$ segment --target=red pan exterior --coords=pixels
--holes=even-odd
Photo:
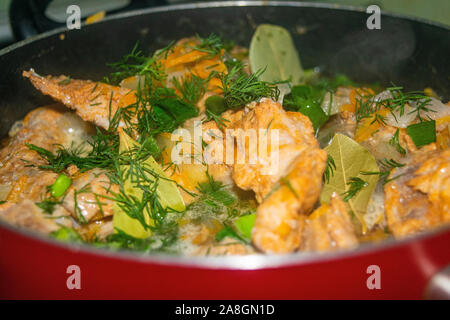
[[[0,227],[0,299],[90,299],[94,298],[123,299],[314,299],[421,299],[429,277],[450,262],[450,231],[400,244],[345,257],[302,263],[284,267],[250,270],[217,269],[167,265],[147,261],[127,259],[118,256],[94,254],[88,251],[71,249],[32,238]],[[71,275],[66,272],[68,265],[79,265],[81,272],[81,289],[69,290],[66,285],[67,278]],[[367,269],[368,265],[379,265],[381,272],[381,290],[367,288]]]
[[[437,233],[407,241],[344,255],[275,267],[250,270],[218,269],[170,264],[109,254],[97,254],[91,250],[82,250],[59,245],[17,232],[0,224],[0,298],[21,299],[79,299],[102,298],[195,299],[316,299],[320,298],[349,299],[421,299],[430,276],[450,263],[450,231]],[[138,38],[143,43],[154,43],[157,48],[165,41],[202,31],[214,31],[228,34],[232,37],[241,37],[240,42],[247,43],[252,32],[250,25],[243,24],[251,13],[257,23],[278,23],[295,32],[296,24],[319,25],[324,27],[311,29],[310,33],[298,38],[304,64],[312,67],[329,61],[328,70],[357,76],[357,81],[374,81],[373,77],[383,74],[390,80],[400,84],[407,83],[418,88],[430,86],[448,96],[448,64],[449,33],[446,29],[413,21],[383,16],[383,30],[378,33],[369,32],[365,27],[365,13],[331,8],[309,8],[298,2],[278,7],[278,4],[242,7],[222,4],[223,8],[200,8],[192,5],[186,9],[160,9],[144,14],[110,20],[84,27],[80,31],[67,32],[64,43],[56,32],[2,51],[0,58],[0,72],[1,120],[0,135],[5,135],[11,124],[37,106],[44,104],[43,97],[21,79],[21,72],[32,66],[44,74],[66,73],[81,78],[95,78],[108,72],[105,68],[106,62],[116,61],[134,45]],[[399,39],[410,37],[416,51],[411,53],[412,58],[399,61],[393,60],[393,65],[377,64],[374,73],[357,59],[353,59],[352,50],[366,49],[372,53],[373,47],[357,47],[352,43],[377,44],[382,39],[389,39],[389,26],[394,31],[402,29]],[[81,290],[69,290],[65,284],[69,276],[66,272],[68,265],[78,265],[81,270]],[[381,271],[381,289],[368,290],[366,282],[369,276],[366,271],[369,265],[378,265]],[[189,17],[190,24],[181,25]],[[165,29],[165,36],[156,43]],[[168,26],[163,30],[159,25]]]

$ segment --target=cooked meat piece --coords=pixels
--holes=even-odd
[[[73,182],[66,195],[63,202],[63,206],[81,223],[85,223],[91,221],[100,220],[107,216],[111,216],[113,213],[113,209],[114,201],[108,198],[114,198],[114,194],[118,192],[118,186],[111,184],[109,179],[106,174],[99,169],[94,169],[89,171],[77,174],[73,177]]]
[[[323,204],[308,217],[303,216],[304,222],[300,251],[322,251],[339,249],[357,247],[358,241],[346,205],[335,193],[331,198],[330,204]]]
[[[448,173],[450,169],[450,150],[437,151],[427,151],[425,146],[420,151],[412,154],[406,162],[406,166],[394,169],[389,178],[394,180],[386,184],[385,189],[385,204],[388,227],[395,237],[401,237],[410,235],[427,230],[444,222],[450,221],[449,217],[450,189],[450,179]]]
[[[429,201],[437,206],[441,213],[441,219],[445,222],[450,222],[450,150],[447,149],[440,152],[436,152],[421,164],[414,174],[414,178],[408,181],[408,185],[426,194]]]
[[[261,204],[257,209],[255,223],[252,233],[252,239],[254,244],[260,249],[265,252],[274,253],[287,253],[296,250],[300,244],[301,239],[302,223],[300,216],[309,213],[316,202],[320,193],[322,182],[322,175],[325,167],[327,155],[325,151],[318,149],[314,149],[306,150],[299,155],[295,163],[287,176],[283,178],[280,182]]]
[[[314,136],[312,124],[306,116],[296,112],[285,112],[280,104],[265,98],[256,104],[238,120],[233,123],[234,134],[237,146],[237,158],[233,166],[233,178],[237,186],[245,190],[254,190],[258,202],[262,202],[264,198],[281,178],[287,175],[293,167],[292,164],[299,159],[307,161],[301,154],[307,154],[312,150],[319,150],[318,143]],[[278,133],[278,146],[271,146],[271,140],[272,133]],[[247,144],[245,135],[253,131],[256,135],[254,140]],[[278,163],[272,159],[272,149],[278,148]],[[245,161],[238,162],[243,150],[245,154]],[[268,147],[260,146],[265,139]],[[326,156],[326,151],[319,151],[318,153]],[[253,165],[251,162],[251,156],[255,157]],[[320,161],[321,157],[315,160]]]
[[[71,79],[63,75],[55,77],[51,76],[43,77],[35,73],[33,69],[29,71],[24,71],[23,76],[29,78],[33,85],[44,94],[48,95],[72,109],[85,121],[92,122],[101,127],[108,129],[111,120],[118,108],[128,106],[136,101],[135,91],[99,82],[95,82],[88,80],[81,80]]]
[[[70,219],[64,217],[69,215],[62,207],[54,211],[53,215],[46,214],[30,200],[25,200],[18,204],[6,203],[0,206],[0,218],[14,225],[45,234],[58,230],[61,227],[57,224],[63,224],[67,226],[71,226]],[[57,217],[62,217],[64,218],[54,219]]]
[[[76,144],[80,143],[88,134],[90,127],[77,116],[71,113],[61,111],[56,106],[39,108],[32,111],[26,116],[22,126],[7,142],[5,147],[0,150],[0,183],[3,193],[0,200],[5,200],[16,203],[26,199],[37,201],[46,194],[46,186],[54,183],[58,175],[53,172],[39,169],[37,166],[46,164],[36,151],[30,150],[25,143],[33,144],[46,149],[52,152],[60,145],[68,146],[75,140]]]
[[[38,165],[42,165],[46,163],[41,158],[37,152],[29,149],[24,143],[34,144],[53,152],[56,150],[58,144],[67,144],[67,135],[63,129],[65,113],[55,108],[49,107],[42,107],[32,111],[25,117],[23,126],[7,143],[5,147],[0,150],[0,184],[11,184],[23,176],[32,176],[36,173],[37,169],[29,164]]]
[[[239,156],[239,150],[245,150],[246,163],[240,163],[236,161],[233,167],[233,179],[239,187],[245,190],[253,190],[260,205],[257,210],[257,216],[253,230],[252,237],[253,242],[261,251],[280,253],[293,251],[299,246],[301,226],[299,215],[308,213],[316,202],[322,185],[322,176],[325,166],[327,157],[326,152],[319,148],[311,123],[307,117],[299,113],[293,112],[285,112],[280,104],[268,99],[263,99],[259,102],[249,107],[250,111],[245,112],[244,116],[233,124]],[[257,145],[252,148],[237,129],[242,129],[244,134],[252,130],[257,134]],[[270,137],[274,129],[278,131],[278,163],[274,163],[271,152],[275,152],[276,146],[272,146]],[[267,149],[259,145],[264,138],[263,134],[268,136]],[[251,152],[257,156],[254,164],[250,163]]]
[[[46,197],[47,189],[46,187],[51,185],[54,183],[58,176],[56,173],[49,171],[34,170],[30,175],[25,175],[21,176],[18,180],[13,183],[10,191],[7,196],[6,201],[14,203],[19,203],[26,199],[37,201]]]
[[[233,129],[232,134],[236,144],[233,156],[235,162],[231,165],[223,164],[219,165],[222,172],[227,172],[232,166],[232,177],[237,186],[245,190],[251,190],[255,192],[256,198],[261,204],[257,210],[257,216],[253,233],[253,243],[260,249],[266,252],[290,252],[295,250],[300,243],[300,229],[299,214],[305,214],[309,212],[317,200],[322,183],[322,175],[325,167],[327,156],[325,151],[319,149],[318,143],[314,136],[312,124],[306,116],[296,112],[285,112],[280,104],[269,99],[263,99],[258,103],[248,104],[245,109],[236,112],[230,111],[223,114],[227,129]],[[203,125],[204,133],[204,139],[209,146],[214,143],[225,144],[225,136],[222,140],[205,138],[210,130],[220,130],[216,123],[208,122]],[[223,157],[217,157],[218,162],[226,163],[226,153],[231,151],[224,148]],[[278,137],[274,135],[274,143],[279,145],[271,145],[272,132],[278,133]],[[278,148],[278,159],[272,157],[272,153]],[[245,157],[239,158],[243,153]]]

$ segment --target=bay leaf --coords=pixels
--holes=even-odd
[[[163,208],[169,207],[177,211],[183,211],[186,209],[184,201],[175,183],[169,179],[160,165],[150,156],[142,161],[144,166],[155,173],[159,177],[156,192],[159,200]],[[151,235],[151,231],[145,228],[138,220],[131,217],[124,212],[117,203],[114,206],[114,212],[113,223],[114,227],[136,238],[145,238]],[[136,148],[141,148],[140,144],[135,141],[120,129],[119,133],[120,139],[119,153]],[[135,185],[130,176],[123,182],[126,195],[132,195],[139,199],[143,197],[143,190]],[[151,212],[145,212],[145,220],[147,224],[152,225],[151,216]],[[120,169],[126,173],[129,169],[129,165],[122,165]],[[151,181],[155,179],[150,173],[146,178]]]
[[[260,80],[271,82],[277,81],[290,80],[293,85],[300,84],[304,74],[301,64],[299,56],[289,31],[279,26],[267,24],[263,24],[258,26],[252,38],[249,51],[250,68],[253,73],[259,70],[265,68],[265,72],[260,76]]]
[[[324,184],[321,194],[320,199],[322,203],[329,203],[332,192],[338,193],[342,198],[344,193],[348,191],[349,187],[350,178],[355,177],[361,178],[369,184],[363,188],[352,198],[348,202],[349,207],[361,223],[364,231],[366,227],[364,220],[364,216],[370,199],[379,179],[378,175],[362,175],[360,171],[379,171],[376,161],[372,154],[365,148],[350,138],[342,134],[336,133],[332,141],[325,149],[330,156],[333,157],[336,167],[334,174],[330,177],[329,182]]]

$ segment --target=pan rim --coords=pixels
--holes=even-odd
[[[362,256],[405,247],[419,243],[424,240],[430,240],[450,233],[450,226],[443,225],[432,230],[401,239],[392,238],[375,243],[363,244],[353,249],[330,251],[322,253],[318,252],[297,252],[286,254],[256,254],[240,256],[188,256],[163,253],[154,253],[150,254],[123,250],[114,251],[107,248],[100,248],[84,243],[73,243],[60,241],[43,234],[25,229],[0,220],[0,232],[4,229],[33,241],[75,253],[79,253],[128,262],[161,265],[173,267],[179,267],[205,269],[236,270],[258,270],[293,267],[311,264],[338,261]]]
[[[390,250],[405,246],[441,235],[450,233],[450,226],[442,226],[433,230],[400,240],[390,239],[375,244],[363,244],[354,249],[322,253],[294,253],[283,255],[261,255],[205,257],[178,256],[166,254],[145,254],[128,251],[114,251],[107,249],[97,248],[87,244],[79,244],[62,242],[45,235],[12,225],[0,219],[0,229],[5,229],[28,239],[69,251],[76,252],[113,259],[150,264],[156,264],[174,267],[185,267],[207,269],[236,270],[259,270],[300,266],[313,263],[331,262],[341,259],[347,259],[385,250]],[[108,16],[97,23],[103,23],[141,15],[163,12],[213,8],[218,7],[291,7],[321,8],[357,12],[364,12],[363,8],[345,5],[335,5],[327,3],[282,1],[213,1],[215,2],[182,4],[135,10]],[[37,41],[62,33],[69,32],[64,26],[29,38],[13,44],[0,51],[0,58],[17,49]],[[383,15],[393,18],[402,19],[429,25],[450,31],[450,27],[439,23],[405,15],[382,12]],[[81,28],[90,28],[84,22]]]
[[[104,23],[125,18],[154,13],[176,11],[199,9],[204,9],[220,7],[224,8],[229,7],[281,7],[318,8],[357,12],[365,12],[363,8],[349,5],[342,5],[318,2],[273,1],[247,0],[243,1],[217,1],[171,5],[149,8],[132,10],[121,13],[112,14],[93,24],[87,25],[84,21],[81,25],[81,28],[88,28],[92,25]],[[39,40],[64,32],[69,32],[75,30],[69,30],[65,27],[60,27],[25,39],[10,45],[0,50],[0,57],[16,49]],[[426,19],[402,14],[388,12],[381,10],[382,15],[394,18],[412,21],[428,25],[450,31],[450,26]]]

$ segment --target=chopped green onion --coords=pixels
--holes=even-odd
[[[410,136],[417,148],[420,148],[428,144],[436,141],[436,128],[435,119],[430,121],[425,121],[418,123],[410,125],[406,128],[406,133]]]
[[[57,198],[63,195],[70,186],[72,182],[72,179],[63,174],[60,174],[53,185],[51,185],[51,194],[52,196]]]
[[[234,224],[239,234],[240,234],[246,239],[250,240],[251,238],[251,232],[255,223],[256,215],[255,213],[251,213],[253,214],[249,214],[241,216],[234,221]]]

